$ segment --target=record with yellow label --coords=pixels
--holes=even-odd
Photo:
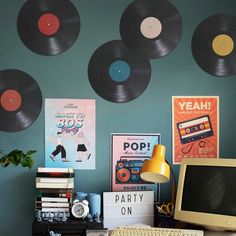
[[[219,76],[223,77],[232,75],[236,73],[236,65],[235,60],[236,52],[235,48],[236,44],[236,16],[229,15],[225,14],[217,14],[207,18],[198,25],[194,32],[192,39],[192,53],[195,60],[198,65],[206,72],[210,74],[215,76]]]

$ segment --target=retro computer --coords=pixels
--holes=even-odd
[[[182,160],[179,173],[179,177],[176,201],[175,212],[174,219],[185,222],[204,226],[207,228],[215,230],[231,230],[236,231],[236,159],[212,158],[187,158]]]

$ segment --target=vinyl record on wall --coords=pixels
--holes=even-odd
[[[17,28],[20,38],[27,48],[38,54],[49,56],[60,54],[70,48],[74,43],[78,37],[80,29],[80,18],[77,10],[70,0],[28,0],[22,7],[18,15],[17,22]]]
[[[182,34],[182,22],[181,17],[176,7],[166,0],[135,0],[126,8],[121,18],[120,23],[120,31],[121,37],[127,47],[131,49],[135,53],[142,57],[151,59],[158,58],[165,56],[170,53],[175,49],[179,42]]]
[[[0,129],[1,131],[12,132],[16,132],[25,129],[31,125],[37,118],[40,113],[42,105],[42,96],[41,91],[38,85],[34,79],[30,76],[24,72],[18,70],[12,69],[0,71],[0,118],[1,116]]]
[[[195,60],[198,65],[206,72],[212,75],[217,76],[221,76],[223,77],[232,75],[236,73],[236,65],[235,61],[236,56],[236,52],[235,48],[236,44],[236,16],[229,15],[223,14],[219,14],[208,17],[204,20],[198,25],[193,34],[192,41],[192,53]]]
[[[115,40],[106,43],[101,46],[95,51],[90,60],[88,67],[88,72],[89,80],[91,85],[98,95],[109,101],[119,103],[131,101],[141,95],[147,87],[149,83],[151,74],[151,66],[149,60],[143,59],[138,57],[131,52],[124,44],[121,40]]]

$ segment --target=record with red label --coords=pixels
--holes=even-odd
[[[149,60],[138,57],[134,54],[125,46],[121,40],[116,40],[105,43],[101,46],[95,51],[90,60],[88,68],[88,72],[89,80],[91,85],[98,95],[109,101],[119,103],[131,101],[141,95],[147,87],[149,83],[151,74],[151,66]]]
[[[151,59],[158,58],[165,56],[170,53],[175,49],[179,42],[182,34],[182,22],[181,17],[178,11],[175,6],[166,0],[135,0],[127,7],[121,17],[120,24],[120,31],[121,37],[125,44],[130,49],[135,53],[142,57]]]
[[[34,52],[41,55],[50,56],[59,54],[65,51],[71,47],[74,43],[78,37],[80,29],[80,18],[77,10],[70,0],[28,0],[22,7],[18,15],[17,22],[17,28],[20,38],[25,45],[27,47]]]
[[[236,16],[229,15],[225,14],[215,14],[217,15],[210,16],[204,20],[198,25],[193,34],[192,41],[192,53],[195,60],[198,65],[206,72],[212,75],[225,77],[231,75],[236,74],[236,65],[235,61],[236,53]]]
[[[0,115],[1,119],[0,124],[0,131],[11,132],[17,132],[27,128],[35,121],[40,113],[42,106],[42,96],[40,88],[35,80],[30,76],[24,72],[18,70],[12,69],[0,71]]]

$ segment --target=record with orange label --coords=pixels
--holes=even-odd
[[[97,49],[92,56],[90,60],[88,68],[88,72],[89,80],[91,85],[98,95],[109,101],[119,103],[131,101],[141,95],[147,87],[149,83],[151,74],[151,66],[149,60],[138,57],[129,50],[124,44],[122,40],[114,40],[104,44]]]
[[[217,14],[207,18],[198,25],[194,32],[192,39],[192,53],[195,60],[198,65],[206,72],[212,75],[217,76],[221,76],[223,77],[232,75],[236,73],[236,65],[235,60],[236,52],[235,48],[236,44],[236,16],[229,15],[225,14]]]
[[[178,11],[175,6],[166,0],[135,0],[127,7],[122,15],[120,22],[120,31],[121,37],[125,44],[130,49],[135,53],[142,57],[151,59],[158,58],[165,56],[170,53],[175,49],[179,42],[182,34],[182,20],[180,15]]]
[[[1,119],[0,126],[0,131],[11,132],[16,132],[25,129],[31,125],[37,118],[41,110],[42,104],[42,96],[41,91],[38,85],[34,79],[30,76],[24,72],[18,70],[12,69],[0,71],[0,115]]]
[[[50,56],[59,54],[65,51],[71,47],[74,43],[79,35],[80,27],[80,18],[77,10],[70,0],[28,0],[22,7],[18,15],[17,22],[17,28],[20,38],[25,45],[27,47],[34,52],[41,55]]]

